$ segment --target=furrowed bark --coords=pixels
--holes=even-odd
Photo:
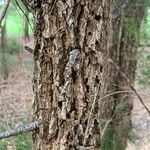
[[[33,107],[34,111],[34,119],[40,119],[43,125],[33,134],[34,144],[34,149],[39,150],[55,150],[88,149],[93,150],[100,149],[100,132],[98,100],[100,96],[99,94],[101,82],[101,76],[103,61],[103,55],[104,51],[107,51],[107,35],[108,37],[107,26],[108,20],[104,18],[109,18],[110,3],[106,3],[99,0],[92,1],[92,0],[87,1],[71,0],[50,2],[47,0],[40,4],[40,7],[35,12],[36,31],[35,35],[36,39],[36,44],[34,54],[35,71],[34,76],[34,91],[35,95]]]
[[[133,81],[134,81],[136,61],[134,59],[129,59],[129,56],[136,54],[133,47],[135,46],[135,35],[129,33],[127,22],[122,19],[118,18],[117,22],[113,21],[113,16],[111,8],[113,1],[91,0],[86,1],[76,0],[64,0],[52,1],[47,0],[43,1],[37,1],[32,5],[35,21],[35,38],[36,40],[34,52],[34,102],[33,107],[34,119],[42,122],[40,128],[33,133],[34,149],[37,150],[70,150],[77,149],[81,150],[88,149],[92,150],[105,149],[105,136],[101,138],[101,133],[109,121],[108,127],[114,129],[111,132],[112,139],[111,144],[115,141],[120,140],[122,136],[122,132],[119,130],[123,120],[130,126],[131,119],[130,117],[132,106],[131,94],[117,94],[102,100],[101,98],[113,92],[121,91],[123,90],[119,87],[128,88],[127,84],[115,68],[109,63],[108,59],[111,58],[118,66],[122,68],[121,72],[128,72],[128,77]],[[127,138],[123,138],[120,142],[125,149]],[[123,104],[123,110],[118,110],[119,104]],[[114,144],[107,147],[107,148],[114,147]],[[129,71],[133,66],[133,70],[129,73]],[[123,148],[116,147],[120,150]],[[124,103],[127,98],[127,101],[124,105]],[[127,116],[127,121],[124,116]]]

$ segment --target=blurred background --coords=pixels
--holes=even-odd
[[[31,105],[33,97],[32,92],[32,87],[33,65],[33,55],[23,49],[26,44],[32,48],[34,47],[33,42],[34,44],[33,33],[33,26],[32,28],[33,23],[32,18],[33,20],[32,14],[28,12],[20,2],[16,3],[15,0],[12,0],[9,7],[5,18],[2,23],[3,27],[0,34],[0,44],[1,42],[0,49],[0,130],[2,131],[9,128],[22,125],[28,123],[31,119]],[[0,150],[32,150],[32,142],[30,134],[24,134],[13,138],[0,141]],[[0,0],[0,13],[4,6],[4,0]]]
[[[33,55],[27,51],[26,51],[24,47],[27,46],[34,49],[33,24],[33,17],[31,13],[19,2],[21,1],[12,0],[11,2],[5,18],[2,23],[2,27],[0,33],[0,98],[0,131],[16,126],[16,127],[27,123],[31,121],[32,111],[31,113],[33,96],[32,89],[33,65]],[[135,85],[139,92],[142,96],[146,105],[150,108],[150,0],[146,0],[146,7],[145,5],[146,12],[142,24],[140,34],[141,39],[139,45],[137,58],[138,62],[138,67],[136,75],[136,81]],[[133,133],[129,142],[127,150],[150,150],[150,118],[146,111],[140,103],[138,99],[135,96],[134,101],[134,107],[132,115],[133,121]],[[28,133],[0,141],[0,150],[32,150],[32,145],[31,134]],[[2,11],[4,4],[4,0],[0,0],[0,12]]]

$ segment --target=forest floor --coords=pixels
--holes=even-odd
[[[32,55],[27,52],[23,52],[21,55],[22,60],[16,58],[16,63],[11,69],[11,71],[7,80],[3,80],[1,75],[0,78],[0,123],[4,123],[8,126],[6,128],[12,127],[13,125],[17,126],[21,125],[31,119],[32,114],[31,112],[33,95],[32,88],[33,67],[32,60]],[[132,116],[134,130],[136,137],[136,139],[133,144],[129,142],[127,150],[150,150],[150,117],[137,98],[135,96],[134,103],[134,107],[133,111]],[[150,108],[150,88],[147,87],[146,89],[140,91],[141,95],[142,96],[147,107]]]
[[[19,57],[15,57],[15,62],[11,67],[8,79],[7,80],[3,80],[2,78],[2,74],[1,73],[0,80],[0,122],[6,121],[14,124],[21,122],[20,123],[26,119],[30,119],[31,113],[31,105],[33,97],[32,90],[32,68],[33,70],[32,58],[31,54],[28,54],[28,52],[25,52],[21,54],[21,58],[22,58],[20,61],[20,55]]]

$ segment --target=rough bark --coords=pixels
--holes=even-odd
[[[110,135],[113,141],[117,141],[121,137],[123,132],[119,131],[123,120],[127,120],[126,123],[130,125],[131,120],[130,116],[132,107],[132,102],[131,95],[123,94],[117,94],[108,98],[102,99],[104,95],[121,90],[129,87],[118,71],[109,63],[108,59],[112,59],[121,69],[130,79],[132,83],[134,80],[136,62],[134,58],[136,53],[134,48],[135,44],[135,35],[128,31],[128,23],[123,19],[113,22],[113,16],[110,14],[112,1],[92,0],[65,0],[52,1],[48,0],[42,1],[37,1],[31,5],[28,0],[24,0],[34,13],[35,21],[35,38],[36,40],[34,54],[34,62],[35,66],[34,79],[34,94],[35,94],[33,106],[35,120],[39,120],[42,124],[40,128],[33,133],[34,147],[35,150],[70,150],[74,149],[83,150],[85,149],[94,150],[102,148],[106,150],[106,145],[108,150],[116,148],[120,150],[125,148],[127,138],[123,138],[120,142],[124,147],[116,147],[112,144],[108,145],[104,142],[109,136],[104,130],[108,122],[108,128],[113,129]],[[123,109],[120,110],[120,105],[123,105]],[[134,57],[129,58],[130,54]],[[133,70],[129,71],[133,66]]]
[[[130,86],[122,74],[122,73],[126,75],[126,77],[130,80],[131,84],[134,84],[136,68],[136,58],[139,36],[140,25],[144,14],[143,1],[139,1],[134,4],[133,9],[126,12],[116,20],[113,23],[112,30],[112,44],[107,58],[112,60],[120,69],[119,72],[111,63],[106,61],[102,77],[103,85],[101,88],[101,96],[118,91],[126,91],[131,90]],[[126,93],[122,93],[118,94],[115,94],[107,99],[103,99],[100,103],[101,107],[101,113],[100,120],[104,120],[102,123],[102,128],[107,124],[108,120],[111,120],[105,134],[102,139],[102,150],[108,150],[106,149],[117,150],[115,149],[124,150],[126,147],[127,141],[131,132],[131,126],[132,128],[131,119],[131,113],[133,105],[133,99],[132,94]]]
[[[108,34],[107,30],[109,18],[110,2],[103,2],[100,0],[78,1],[80,0],[53,1],[53,2],[46,0],[38,4],[35,13],[35,21],[36,31],[35,35],[36,39],[36,44],[34,52],[35,67],[34,80],[34,91],[35,95],[33,107],[34,113],[34,119],[40,120],[42,124],[38,131],[34,132],[33,136],[34,142],[34,149],[39,150],[70,150],[75,149],[82,150],[86,149],[95,150],[100,148],[100,133],[98,100],[100,91],[103,53],[107,50],[107,38]]]

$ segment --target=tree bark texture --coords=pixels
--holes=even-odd
[[[131,90],[130,86],[126,80],[121,73],[125,74],[132,84],[134,84],[135,78],[137,60],[136,56],[139,39],[139,35],[141,22],[143,18],[144,12],[143,1],[137,1],[132,8],[132,10],[127,11],[123,14],[124,16],[119,17],[114,23],[112,20],[112,44],[110,48],[109,53],[106,57],[112,60],[120,69],[120,73],[109,61],[105,61],[102,77],[101,96],[102,96],[119,91],[127,91]],[[125,150],[127,143],[127,141],[130,137],[132,124],[131,121],[131,114],[133,106],[133,95],[125,92],[126,93],[116,94],[100,101],[100,112],[101,110],[100,120],[102,120],[102,128],[107,124],[108,120],[111,120],[104,135],[102,139],[102,150]]]
[[[35,20],[35,38],[36,40],[34,54],[34,62],[35,66],[34,70],[34,96],[33,111],[34,115],[33,119],[42,122],[41,127],[33,133],[34,149],[37,150],[96,150],[101,149],[110,150],[120,150],[124,149],[126,145],[127,137],[123,138],[122,123],[125,123],[130,126],[131,120],[132,100],[132,96],[128,94],[116,94],[107,98],[102,98],[106,95],[119,90],[125,90],[129,88],[129,86],[121,75],[111,63],[107,60],[109,59],[113,60],[129,78],[133,84],[134,81],[136,65],[135,57],[136,51],[135,47],[136,41],[136,37],[134,33],[130,32],[128,21],[130,20],[122,18],[118,19],[116,23],[112,19],[111,10],[112,0],[53,0],[35,1],[34,5],[27,0],[23,0],[28,8],[31,8],[34,14]],[[135,12],[130,17],[133,22],[135,27],[139,27],[141,19],[140,18],[137,22]],[[108,128],[112,129],[111,133],[107,134],[108,130],[104,130],[109,121]],[[123,146],[115,147],[117,142]],[[112,136],[112,141],[108,138]]]
[[[39,150],[76,150],[74,149],[82,150],[86,149],[93,150],[100,149],[100,132],[98,99],[99,99],[101,80],[103,54],[107,49],[107,38],[108,34],[107,30],[108,26],[110,6],[110,2],[106,2],[99,0],[94,0],[85,1],[81,0],[51,1],[46,0],[41,2],[35,12],[35,29],[36,44],[34,54],[35,65],[34,82],[34,91],[35,95],[33,107],[34,113],[34,119],[42,121],[42,124],[38,131],[33,134],[34,144],[34,149]]]

